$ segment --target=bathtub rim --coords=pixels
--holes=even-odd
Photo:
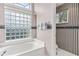
[[[29,39],[25,38],[23,39],[19,40],[21,39],[19,39],[7,41],[0,43],[0,47],[1,45],[0,49],[3,45],[3,48],[5,46],[9,46],[18,44],[26,42],[28,42],[26,43],[34,41],[36,39],[28,38]]]

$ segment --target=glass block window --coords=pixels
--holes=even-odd
[[[20,12],[16,12],[13,10],[5,9],[5,22],[6,36],[6,40],[12,40],[26,38],[30,38],[31,36],[31,14],[27,13]]]
[[[19,7],[24,8],[30,10],[32,9],[32,5],[29,3],[14,3],[14,5]]]

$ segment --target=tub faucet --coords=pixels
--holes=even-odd
[[[1,54],[1,56],[5,56],[3,55],[8,51],[6,50]]]

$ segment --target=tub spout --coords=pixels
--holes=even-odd
[[[3,56],[6,54],[7,50],[6,50],[0,55]]]

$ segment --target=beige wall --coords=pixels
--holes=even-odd
[[[35,4],[35,11],[37,15],[37,26],[38,26],[38,24],[42,23],[42,22],[44,23],[44,22],[48,22],[48,21],[51,22],[52,25],[52,29],[51,30],[39,30],[39,29],[37,29],[37,39],[41,40],[45,42],[45,45],[46,45],[46,49],[49,55],[55,55],[55,52],[56,52],[56,46],[55,45],[56,44],[56,41],[55,41],[55,14],[56,14],[56,5],[52,3],[52,4],[51,3],[37,3],[37,4]],[[37,28],[38,28],[38,27]]]
[[[4,4],[0,3],[0,26],[4,26],[5,25],[4,22]],[[5,41],[5,29],[0,28],[0,43],[4,41]]]
[[[32,27],[37,27],[37,23],[36,16],[34,10],[34,2],[32,5]],[[33,28],[32,29],[32,38],[34,38],[34,40],[37,36],[37,29]]]
[[[32,22],[32,27],[37,27],[37,22],[36,15],[33,15]],[[36,28],[32,28],[32,38],[37,38],[37,29]]]

